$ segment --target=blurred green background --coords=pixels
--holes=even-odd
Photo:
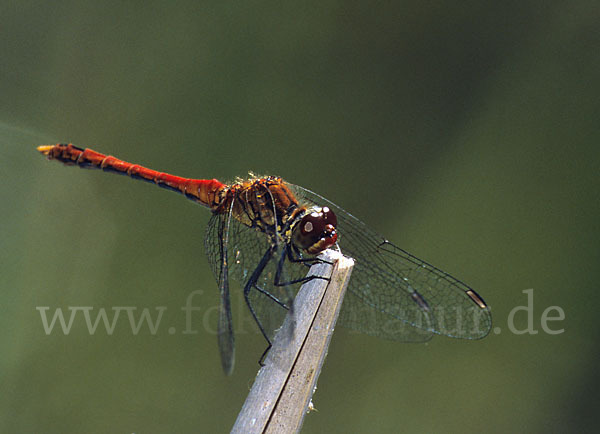
[[[393,343],[337,329],[313,400],[317,409],[305,421],[304,432],[590,432],[598,428],[598,328],[600,140],[600,9],[595,1],[335,2],[147,2],[0,2],[1,289],[0,307],[0,431],[29,433],[106,432],[228,432],[252,384],[264,343],[236,295],[237,363],[233,377],[222,375],[213,331],[218,292],[204,255],[203,239],[210,212],[176,195],[130,179],[49,163],[34,151],[37,144],[69,142],[182,176],[231,180],[250,171],[278,175],[321,194],[345,208],[403,248],[468,282],[492,305],[495,330],[483,341],[464,342],[438,336],[426,345]],[[37,306],[66,309],[72,306],[145,308],[166,307],[158,333],[132,333],[124,311],[112,336],[102,328],[90,336],[80,312],[67,336],[57,328],[46,336]],[[508,327],[511,310],[528,303],[524,290],[533,288],[533,334],[513,334]],[[552,336],[541,329],[542,314],[550,305],[562,308],[566,319],[549,323],[550,329],[565,331]],[[196,289],[193,325],[199,334],[182,334],[185,322],[181,308]],[[514,314],[515,328],[529,326],[525,311]]]

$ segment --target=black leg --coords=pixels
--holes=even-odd
[[[289,307],[287,305],[272,294],[266,290],[263,289],[256,284],[255,283],[254,288],[264,295],[272,300],[283,308],[289,311]]]
[[[274,283],[275,286],[285,286],[294,284],[299,283],[304,283],[311,280],[319,278],[319,279],[330,280],[329,278],[320,276],[307,276],[289,281],[283,282],[281,280],[281,276],[285,261],[286,257],[293,258],[291,251],[291,247],[287,245],[281,255],[279,259]],[[316,258],[305,259],[299,258],[293,261],[290,259],[293,262],[306,262],[310,261],[319,262],[327,262],[320,259]]]
[[[286,247],[287,253],[288,258],[290,262],[297,263],[304,263],[309,267],[317,263],[325,263],[333,265],[333,263],[317,257],[307,258],[302,258],[300,253],[298,249],[295,245],[291,244]]]
[[[256,323],[267,342],[268,346],[259,360],[259,365],[264,366],[263,362],[265,357],[272,345],[271,341],[258,318],[249,298],[249,294],[252,289],[257,287],[256,283],[273,254],[273,247],[270,247],[265,253],[244,288],[244,297],[247,305]],[[273,299],[276,300],[275,298],[263,290],[260,290],[261,293],[268,295]]]

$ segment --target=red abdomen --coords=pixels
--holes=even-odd
[[[208,180],[184,178],[153,170],[136,164],[132,164],[116,158],[99,153],[90,149],[82,149],[70,144],[58,144],[37,147],[38,151],[45,155],[50,159],[55,159],[69,165],[77,165],[83,168],[94,168],[106,171],[130,176],[132,178],[154,183],[161,187],[184,194],[186,197],[214,210],[220,205],[224,197],[227,186],[215,179]]]

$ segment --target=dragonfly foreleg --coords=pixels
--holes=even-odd
[[[295,245],[291,244],[286,248],[288,260],[293,263],[302,263],[309,267],[318,263],[325,263],[331,265],[334,263],[318,257],[303,258],[299,250]]]
[[[328,262],[318,258],[302,258],[300,257],[293,259],[293,254],[291,251],[291,247],[288,245],[282,253],[279,259],[276,273],[274,283],[275,286],[286,286],[295,284],[300,283],[304,283],[317,278],[324,279],[329,281],[330,279],[326,277],[313,275],[307,276],[300,278],[295,279],[288,281],[282,281],[282,275],[285,262],[286,258],[292,262],[298,262],[305,263],[313,262],[310,265],[321,262]]]

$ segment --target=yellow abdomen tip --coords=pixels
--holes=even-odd
[[[53,147],[55,146],[51,145],[41,145],[43,146],[38,146],[37,149],[39,152],[45,155],[48,155]]]

